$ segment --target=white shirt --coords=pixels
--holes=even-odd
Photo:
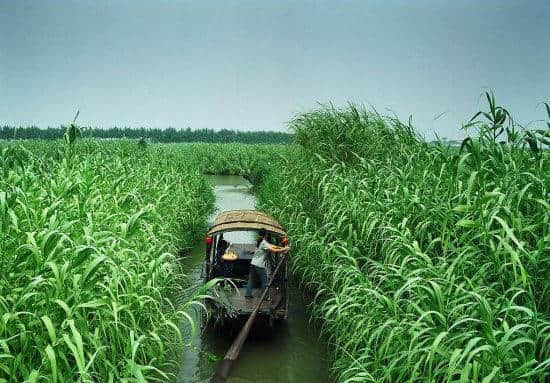
[[[255,251],[252,259],[251,264],[257,267],[264,268],[266,267],[266,259],[267,251],[270,247],[271,246],[264,238],[260,243],[258,247]]]

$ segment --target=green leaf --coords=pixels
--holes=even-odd
[[[45,326],[47,330],[51,343],[54,344],[57,340],[56,332],[53,324],[49,316],[45,315],[41,317],[41,319]]]
[[[45,349],[45,351],[49,360],[51,372],[52,372],[52,379],[53,383],[57,383],[57,362],[54,350],[52,349],[51,345],[47,345]]]
[[[100,267],[108,258],[105,256],[100,256],[96,258],[87,266],[87,267],[83,274],[83,276],[81,280],[81,283],[83,287],[87,287],[88,283],[93,280],[94,275],[96,274]]]

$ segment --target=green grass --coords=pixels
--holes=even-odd
[[[316,293],[312,307],[313,316],[320,319],[333,350],[332,373],[338,382],[546,382],[550,373],[550,217],[549,213],[550,157],[544,140],[548,138],[548,130],[527,133],[509,120],[507,113],[488,95],[490,111],[473,119],[470,129],[477,128],[479,134],[465,142],[460,152],[449,146],[427,144],[410,125],[351,106],[343,109],[327,107],[299,116],[291,123],[299,147],[291,147],[284,163],[268,176],[259,192],[261,207],[275,215],[288,229],[293,242],[293,268],[305,287]]]
[[[190,248],[203,233],[205,221],[213,205],[213,194],[200,173],[245,175],[256,185],[261,208],[275,214],[289,230],[293,244],[293,267],[304,287],[315,293],[311,315],[320,319],[333,350],[331,370],[337,382],[545,382],[550,374],[550,267],[549,200],[550,172],[547,129],[525,131],[510,121],[509,114],[488,95],[489,111],[476,115],[467,128],[479,130],[459,148],[427,143],[408,124],[354,107],[320,109],[297,117],[292,123],[297,145],[195,144],[151,144],[126,140],[108,142],[78,141],[78,127],[70,126],[63,142],[0,143],[0,382],[135,382],[172,380],[178,357],[188,333],[197,330],[190,314],[204,290],[191,294],[176,255]]]
[[[191,247],[202,234],[206,219],[213,206],[213,193],[186,154],[158,146],[140,146],[128,141],[98,144],[91,141],[74,142],[69,129],[65,143],[28,142],[24,144],[4,144],[0,146],[0,231],[2,235],[0,248],[0,382],[124,382],[169,381],[182,343],[182,324],[190,307],[198,303],[192,298],[181,301],[187,282],[176,257],[178,251]]]

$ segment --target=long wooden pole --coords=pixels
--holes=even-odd
[[[285,253],[278,264],[273,273],[257,304],[231,346],[225,355],[224,359],[219,362],[212,379],[213,383],[223,383],[229,375],[230,370],[234,362],[238,357],[241,349],[251,329],[260,307],[265,298],[270,287],[276,275],[287,256],[288,253]]]

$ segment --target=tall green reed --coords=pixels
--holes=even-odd
[[[199,169],[203,173],[207,174],[228,175],[240,175],[245,177],[254,185],[258,185],[262,183],[266,175],[274,168],[278,166],[280,160],[289,149],[288,145],[241,144],[237,143],[221,144],[192,143],[188,144],[170,144],[162,146],[169,152],[173,152],[186,157],[189,161],[189,165]]]
[[[547,150],[533,151],[527,140],[532,133],[523,131],[509,119],[509,114],[488,95],[489,111],[473,117],[480,134],[465,141],[462,151],[443,145],[427,144],[408,124],[351,106],[342,110],[331,106],[299,116],[291,122],[300,148],[291,148],[284,164],[267,177],[259,192],[261,207],[271,212],[285,224],[294,242],[293,267],[304,285],[316,293],[312,315],[322,320],[324,330],[334,348],[332,370],[338,382],[545,382],[550,374],[550,320],[549,313],[550,248],[548,188],[550,184],[550,159]]]
[[[185,313],[192,307],[201,305],[194,297],[181,301],[187,282],[176,258],[176,251],[192,246],[202,231],[213,203],[213,194],[197,169],[189,165],[187,156],[150,146],[141,151],[135,143],[126,141],[99,144],[92,141],[76,141],[69,127],[65,143],[28,142],[24,145],[12,144],[0,146],[0,230],[2,236],[0,250],[0,382],[136,382],[170,380],[175,367],[179,347],[183,345],[181,322],[190,316]]]

